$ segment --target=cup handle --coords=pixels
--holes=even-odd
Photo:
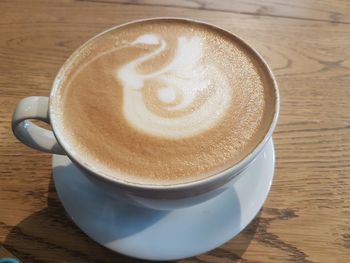
[[[42,128],[30,121],[29,119],[37,119],[50,124],[49,115],[49,98],[41,96],[33,96],[22,99],[17,106],[12,118],[12,129],[15,136],[23,143],[30,147],[44,152],[56,154],[65,155],[64,151],[58,143],[52,131]]]

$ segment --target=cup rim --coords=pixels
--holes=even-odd
[[[89,39],[71,54],[61,67],[56,76],[53,83],[49,98],[50,103],[49,110],[50,119],[53,132],[58,142],[69,158],[81,167],[99,178],[111,183],[116,184],[122,187],[126,187],[131,189],[154,190],[186,190],[199,186],[210,185],[229,175],[236,175],[250,163],[263,148],[272,135],[278,120],[280,108],[280,98],[278,86],[276,79],[271,69],[263,57],[250,45],[246,41],[229,31],[213,24],[194,19],[178,17],[155,17],[143,19],[133,20],[107,29]],[[132,182],[115,177],[114,177],[95,168],[87,163],[80,160],[73,154],[71,149],[66,142],[58,127],[58,121],[56,120],[55,107],[52,107],[52,102],[56,94],[60,87],[60,81],[69,67],[81,50],[97,38],[106,33],[115,29],[123,27],[132,24],[156,20],[175,20],[186,21],[192,23],[204,25],[221,31],[233,37],[258,59],[271,81],[275,94],[274,116],[273,117],[268,130],[263,138],[252,151],[238,162],[226,169],[204,178],[189,182],[163,185],[159,184],[145,184]]]

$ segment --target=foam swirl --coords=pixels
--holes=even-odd
[[[131,43],[130,46],[142,48],[149,45],[152,51],[129,62],[118,69],[116,76],[123,86],[123,113],[126,120],[136,129],[150,135],[168,138],[181,138],[193,136],[210,128],[222,117],[230,105],[232,93],[231,88],[224,74],[213,64],[204,64],[200,61],[203,54],[203,40],[199,37],[188,37],[178,36],[175,54],[169,62],[165,62],[163,67],[151,73],[140,73],[138,69],[139,65],[147,63],[164,52],[168,52],[166,41],[156,34],[144,34]]]

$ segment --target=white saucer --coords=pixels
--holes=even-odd
[[[119,203],[96,188],[71,162],[66,156],[53,155],[53,177],[58,195],[64,207],[78,227],[94,240],[104,246],[119,253],[136,258],[151,260],[173,260],[195,256],[216,248],[234,237],[248,225],[256,215],[262,206],[269,192],[273,177],[275,160],[272,138],[251,166],[246,170],[244,175],[227,190],[218,196],[202,204],[183,209],[175,210],[170,212],[153,210],[131,206],[124,203]]]

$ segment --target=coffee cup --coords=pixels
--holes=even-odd
[[[276,125],[279,111],[279,97],[277,84],[270,69],[262,57],[243,40],[231,33],[210,24],[188,19],[172,18],[155,18],[135,21],[112,28],[92,38],[70,56],[57,74],[49,97],[35,96],[26,98],[20,101],[13,115],[12,128],[15,135],[20,141],[32,148],[49,153],[65,155],[79,168],[89,180],[115,199],[154,209],[168,210],[195,205],[210,199],[225,191],[254,160],[271,137]],[[41,120],[51,125],[53,131],[38,127],[31,119]]]

